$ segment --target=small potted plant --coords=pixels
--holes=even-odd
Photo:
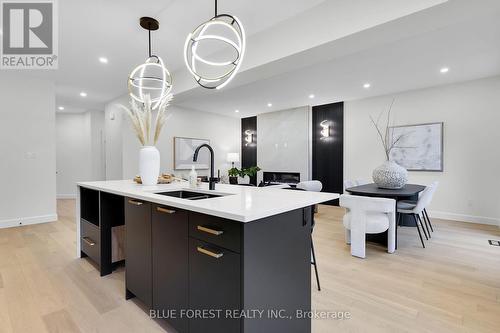
[[[245,168],[240,170],[240,169],[234,167],[228,170],[229,180],[230,184],[238,184],[238,177],[242,177],[243,178],[246,176],[250,177],[254,177],[257,173],[257,172],[261,170],[258,166],[252,166],[254,167]]]
[[[249,168],[243,169],[241,171],[242,177],[246,176],[253,177],[257,174],[257,172],[261,170],[258,166],[254,166]]]
[[[229,182],[231,184],[238,184],[238,177],[240,174],[240,170],[237,169],[239,168],[233,167],[232,168],[228,170]]]

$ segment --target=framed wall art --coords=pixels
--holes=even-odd
[[[395,148],[391,151],[390,160],[395,162],[404,167],[409,171],[431,171],[442,172],[444,168],[443,165],[443,135],[444,123],[439,122],[437,123],[431,123],[399,126],[389,127],[389,134],[393,141],[399,139]]]
[[[197,147],[203,144],[210,144],[210,141],[206,139],[189,138],[181,137],[174,137],[174,169],[179,170],[190,170],[193,164],[197,170],[209,168],[210,158],[209,153],[207,149],[200,150],[199,156],[197,162],[193,162],[193,156],[195,151]]]

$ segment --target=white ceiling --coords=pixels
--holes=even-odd
[[[232,88],[213,94],[205,93],[198,98],[194,92],[189,96],[179,98],[181,106],[237,117],[244,117],[262,113],[291,108],[302,105],[319,105],[339,101],[346,101],[410,90],[476,79],[500,74],[500,16],[497,12],[461,22],[406,38],[384,43],[365,49],[267,78],[240,85],[236,81]],[[346,40],[342,43],[346,50],[355,44],[352,40]],[[394,22],[388,31],[401,26],[405,22]],[[449,67],[449,72],[444,74],[440,73],[442,67]],[[371,83],[369,90],[362,87],[366,83]],[[326,47],[322,47],[316,52],[323,53]],[[372,37],[372,32],[360,33]],[[309,98],[309,94],[315,94],[314,100]],[[272,103],[272,107],[268,107],[267,103]],[[356,36],[358,40],[364,36]],[[237,108],[240,113],[234,113]]]
[[[126,79],[131,69],[143,62],[147,54],[147,33],[137,24],[140,16],[151,16],[160,20],[160,30],[153,34],[153,51],[164,59],[167,66],[174,74],[174,93],[182,93],[197,89],[193,79],[188,76],[183,64],[182,49],[186,35],[200,23],[212,17],[214,10],[214,0],[85,0],[59,0],[59,71],[26,71],[19,74],[54,79],[57,93],[56,103],[65,107],[65,112],[78,112],[91,109],[102,109],[106,103],[126,92]],[[379,0],[375,3],[371,0],[269,0],[219,0],[219,12],[227,12],[238,16],[243,22],[249,38],[259,42],[249,49],[241,71],[250,73],[253,69],[306,49],[441,3],[447,0]],[[105,65],[98,62],[100,56],[109,58],[109,63]],[[83,90],[89,95],[84,99],[78,95]],[[315,31],[313,37],[307,30]]]
[[[202,22],[212,17],[214,12],[214,0],[106,0],[65,0],[59,2],[60,61],[58,70],[51,73],[43,72],[34,72],[30,74],[55,79],[57,90],[57,104],[65,106],[67,112],[89,109],[102,109],[105,103],[125,93],[127,76],[134,67],[144,62],[147,55],[147,31],[139,27],[139,18],[143,16],[152,16],[160,21],[160,29],[152,34],[153,53],[161,56],[170,70],[174,72],[184,67],[182,51],[185,39],[189,32]],[[249,34],[257,33],[272,26],[322,2],[324,0],[287,0],[285,9],[281,0],[219,0],[219,12],[229,12],[241,15]],[[98,60],[102,55],[110,60],[107,65],[101,64]],[[82,90],[88,93],[87,98],[81,98],[79,94]]]
[[[132,68],[143,62],[147,54],[147,32],[137,24],[140,16],[151,16],[160,20],[160,30],[153,33],[153,52],[161,56],[174,75],[175,103],[187,107],[239,117],[300,105],[345,100],[491,75],[498,73],[498,42],[500,1],[496,0],[356,0],[219,0],[219,12],[227,12],[237,16],[243,21],[248,37],[248,50],[240,72],[232,83],[222,91],[205,90],[198,87],[184,68],[182,52],[185,37],[196,26],[213,15],[214,0],[85,0],[59,0],[60,67],[55,71],[24,71],[20,74],[52,79],[56,82],[57,105],[63,105],[66,112],[80,112],[91,109],[103,109],[106,103],[126,93],[126,78]],[[447,76],[436,75],[436,71],[443,65],[450,66],[451,70]],[[370,90],[359,89],[366,80],[374,84]],[[109,63],[105,65],[98,62],[100,56],[108,57]],[[312,103],[306,96],[315,92],[316,98]],[[86,99],[79,96],[81,91],[88,92]],[[273,103],[272,109],[265,106],[269,102]],[[240,114],[233,113],[236,108],[241,110]]]
[[[339,101],[345,101],[470,80],[500,74],[500,1],[479,0],[474,2],[455,0],[441,6],[395,20],[345,37],[267,65],[253,71],[254,75],[240,74],[229,89],[212,93],[201,91],[191,91],[177,96],[177,102],[185,107],[237,117],[243,117],[305,105],[317,105]],[[254,80],[255,72],[268,72],[284,66],[284,71],[271,75],[261,74],[260,79]],[[442,67],[449,67],[450,71],[444,75],[439,72]],[[371,83],[370,89],[363,88],[364,83]],[[314,100],[309,98],[309,94],[315,94]]]

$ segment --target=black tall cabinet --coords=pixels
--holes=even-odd
[[[323,191],[328,192],[339,193],[343,192],[343,116],[344,102],[335,103],[318,106],[313,106],[312,111],[312,179],[321,181],[323,185]],[[334,200],[324,204],[338,205],[338,200]]]
[[[242,118],[241,121],[241,149],[242,153],[241,162],[241,168],[247,168],[257,166],[257,118],[255,115],[254,117]],[[255,176],[250,178],[250,183],[257,186],[257,177]],[[250,138],[250,142],[246,140]]]

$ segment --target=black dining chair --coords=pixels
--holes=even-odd
[[[317,284],[318,291],[321,291],[317,262],[315,252],[313,239],[312,234],[314,230],[315,222],[314,213],[315,215],[315,204],[311,208],[311,254],[312,258],[311,263],[314,267]],[[314,180],[312,181],[306,181],[298,183],[294,190],[310,191],[320,192],[322,188],[322,182]]]
[[[318,291],[321,291],[320,284],[319,275],[317,265],[316,257],[315,253],[314,244],[312,237],[313,229],[314,231],[315,221],[314,215],[315,213],[315,206],[311,206],[311,216],[312,214],[311,221],[311,249],[312,259],[311,263],[314,267],[317,284]]]

